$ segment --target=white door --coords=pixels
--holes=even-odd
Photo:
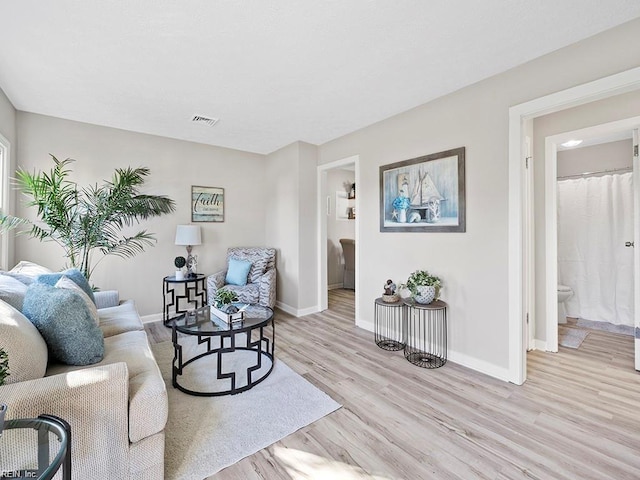
[[[640,371],[640,218],[640,170],[638,150],[639,140],[639,130],[634,128],[633,143],[633,164],[634,208],[634,287],[635,347],[635,369]]]

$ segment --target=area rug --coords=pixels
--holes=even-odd
[[[281,360],[276,359],[273,371],[264,381],[247,391],[239,394],[219,397],[201,397],[188,395],[172,387],[171,378],[171,365],[173,357],[173,347],[170,341],[151,346],[167,386],[169,402],[169,416],[166,428],[165,453],[165,480],[196,480],[203,479],[272,444],[340,408],[339,404],[291,369]],[[190,386],[196,386],[206,380],[215,370],[211,371],[214,356],[209,356],[192,363],[196,368],[184,370],[184,382],[188,382]],[[182,340],[185,345],[182,352],[189,358],[198,348],[195,337]]]
[[[604,331],[631,336],[634,336],[634,327],[626,325],[617,325],[606,322],[597,321],[593,321],[579,318],[576,323],[576,325],[581,327]]]
[[[582,343],[589,333],[587,330],[578,329],[560,326],[558,332],[558,341],[559,345],[570,348],[579,348]]]

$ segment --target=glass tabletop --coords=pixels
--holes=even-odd
[[[52,479],[61,466],[63,466],[63,479],[71,479],[70,460],[68,456],[70,427],[63,421],[56,417],[43,415],[34,419],[15,419],[6,421],[0,439],[0,478],[19,478]]]
[[[259,327],[268,323],[273,317],[273,311],[271,308],[258,305],[244,304],[234,304],[238,309],[242,309],[243,313],[243,318],[230,323],[220,318],[212,312],[209,306],[194,310],[181,315],[173,320],[173,324],[178,332],[194,335],[213,335],[230,331],[243,331]]]

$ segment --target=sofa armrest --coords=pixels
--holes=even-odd
[[[260,295],[259,304],[263,306],[267,306],[271,308],[274,308],[276,301],[276,269],[269,269],[261,276],[258,282]]]
[[[34,418],[42,414],[56,415],[70,423],[72,434],[72,461],[75,478],[126,478],[128,474],[127,466],[129,445],[128,432],[128,371],[125,362],[82,369],[47,377],[0,386],[0,401],[8,405],[6,419],[23,418]],[[33,445],[25,445],[24,449],[31,449]],[[16,446],[19,452],[23,451],[22,446]]]
[[[223,288],[226,276],[226,270],[217,272],[211,275],[207,279],[207,297],[209,305],[213,305],[214,298],[217,290]]]
[[[119,305],[119,292],[116,290],[107,290],[101,291],[94,292],[94,296],[97,308],[99,309],[113,307]]]

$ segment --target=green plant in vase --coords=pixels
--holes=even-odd
[[[222,289],[217,290],[214,296],[214,306],[221,310],[226,311],[227,306],[234,302],[238,301],[238,297],[236,293],[232,291],[225,288],[220,288]]]
[[[417,270],[411,273],[406,283],[401,286],[407,288],[411,293],[414,300],[418,303],[426,304],[431,303],[434,299],[438,299],[442,285],[441,279],[425,270]]]

